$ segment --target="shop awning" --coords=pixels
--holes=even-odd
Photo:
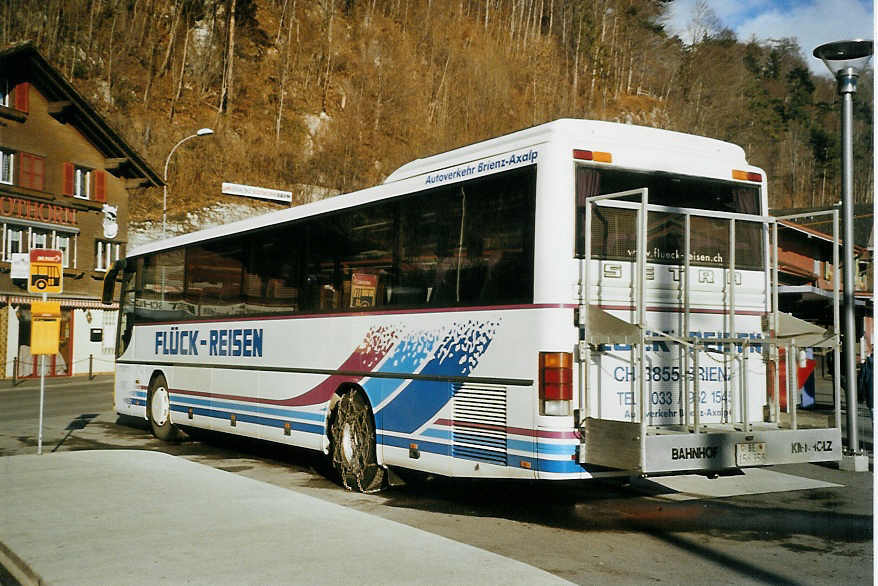
[[[794,340],[799,347],[828,347],[832,345],[834,335],[830,330],[800,319],[786,313],[779,312],[776,334],[777,338],[788,340]]]

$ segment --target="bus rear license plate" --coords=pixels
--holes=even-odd
[[[767,464],[766,451],[766,444],[763,442],[758,442],[754,443],[742,443],[736,444],[736,466],[750,466]]]

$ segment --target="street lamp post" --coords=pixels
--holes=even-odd
[[[194,134],[186,137],[177,142],[171,150],[165,162],[164,169],[163,180],[164,184],[163,189],[163,204],[162,227],[162,238],[166,237],[167,196],[167,178],[169,162],[176,149],[185,142],[191,139],[203,136],[213,135],[214,131],[210,128],[201,128]]]
[[[843,296],[844,306],[843,327],[844,369],[847,379],[847,425],[848,443],[846,456],[855,458],[860,453],[857,423],[857,403],[855,349],[856,330],[855,325],[855,282],[853,212],[853,95],[856,91],[859,73],[867,64],[873,53],[873,41],[854,40],[826,43],[814,49],[813,55],[822,60],[836,78],[838,90],[842,102],[841,123],[842,158],[842,191],[844,291]]]

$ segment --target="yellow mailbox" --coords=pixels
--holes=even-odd
[[[51,355],[57,354],[59,350],[60,324],[61,319],[60,302],[54,301],[34,301],[31,305],[32,320],[31,325],[31,355],[38,355],[44,354]]]

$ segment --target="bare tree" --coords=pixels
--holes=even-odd
[[[175,2],[174,9],[174,16],[169,34],[169,37],[164,57],[158,71],[159,77],[163,77],[170,66],[170,59],[176,39],[177,30],[180,22],[183,10],[181,4]]]
[[[106,78],[108,86],[108,91],[112,89],[112,69],[113,57],[115,53],[114,38],[118,13],[118,6],[114,6],[112,12],[113,13],[112,24],[110,28],[106,64]]]
[[[321,102],[321,111],[326,113],[327,105],[327,100],[331,76],[332,54],[332,32],[334,13],[335,9],[334,4],[334,0],[321,0],[320,3],[324,11],[324,18],[326,34],[325,63],[325,71],[324,75]]]
[[[182,92],[187,61],[188,50],[190,33],[191,33],[188,22],[189,18],[187,14],[186,19],[184,43],[179,76],[177,86],[171,104],[169,114],[169,121],[172,121],[175,113],[177,103],[181,96]]]
[[[155,75],[155,64],[158,47],[157,41],[153,43],[152,42],[150,51],[147,69],[147,79],[144,92],[143,102],[146,103],[148,102]]]
[[[234,53],[235,49],[235,20],[236,0],[229,0],[228,20],[226,42],[227,49],[221,89],[218,109],[220,113],[228,111],[229,103],[233,96]]]
[[[721,22],[706,0],[697,0],[692,17],[687,26],[687,34],[690,45],[695,45],[712,36],[713,36],[723,28]]]
[[[282,9],[278,25],[278,31],[275,40],[275,45],[278,45],[280,42],[287,10],[288,0],[284,0]]]
[[[282,123],[287,81],[289,71],[290,55],[292,51],[292,40],[293,22],[296,21],[296,26],[298,31],[298,23],[295,16],[296,12],[296,2],[293,0],[293,4],[290,17],[288,23],[288,32],[285,50],[284,62],[283,62],[279,85],[279,96],[276,120],[275,137],[275,142],[278,146],[280,142],[281,127]]]
[[[93,0],[89,12],[89,23],[87,39],[87,52],[90,53],[92,48],[93,40],[94,26],[95,16],[97,12],[99,12],[101,0]]]

